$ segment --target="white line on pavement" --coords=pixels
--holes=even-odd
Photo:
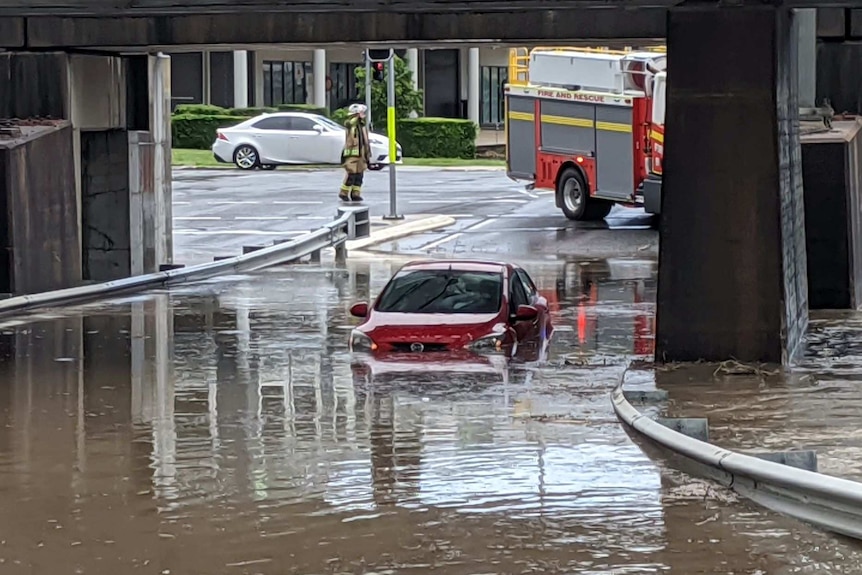
[[[177,220],[192,220],[196,221],[203,220],[208,220],[210,221],[219,220],[223,219],[221,217],[213,216],[176,216],[172,219]]]
[[[456,233],[451,235],[422,246],[417,249],[422,250],[430,250],[459,237],[463,234],[460,233]]]
[[[276,220],[281,221],[295,219],[297,218],[294,216],[237,216],[232,219],[237,220],[246,220],[255,221],[264,220],[262,221],[271,220]]]
[[[202,230],[180,229],[173,232],[178,235],[260,235],[283,236],[301,235],[309,232],[306,231],[271,231],[249,230]]]
[[[278,205],[319,205],[323,203],[322,201],[314,201],[292,200],[275,200],[271,203]]]
[[[259,201],[247,201],[225,200],[219,200],[215,201],[208,202],[214,205],[240,205],[259,204]]]

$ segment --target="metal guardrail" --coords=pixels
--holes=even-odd
[[[618,418],[627,426],[672,455],[680,456],[693,462],[699,474],[714,480],[764,507],[791,516],[829,531],[862,540],[862,483],[801,469],[728,450],[677,432],[638,411],[624,396],[624,379],[612,392],[613,405]]]
[[[242,255],[213,262],[132,277],[101,283],[9,298],[0,302],[0,317],[40,308],[52,307],[101,299],[113,295],[138,291],[160,286],[167,286],[202,280],[232,273],[251,272],[271,266],[295,261],[309,255],[314,255],[329,247],[335,247],[340,258],[346,256],[345,242],[349,239],[367,237],[370,232],[370,223],[368,219],[368,208],[339,208],[339,218],[323,227],[291,240],[279,243]]]

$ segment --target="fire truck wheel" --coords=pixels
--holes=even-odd
[[[588,195],[587,187],[582,175],[577,169],[569,167],[562,172],[557,183],[557,193],[560,198],[560,203],[563,213],[568,219],[577,221],[585,219],[587,205]]]

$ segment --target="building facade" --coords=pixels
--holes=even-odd
[[[364,100],[354,77],[354,69],[363,64],[361,47],[343,47],[291,49],[270,48],[251,51],[214,51],[172,53],[172,94],[174,106],[186,103],[206,103],[230,108],[274,106],[291,103],[304,103],[336,109],[355,101]],[[417,88],[424,90],[424,115],[435,117],[468,118],[485,128],[494,128],[503,125],[503,87],[508,77],[508,47],[407,49],[406,59],[412,71]]]

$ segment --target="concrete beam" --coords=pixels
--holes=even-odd
[[[317,13],[265,13],[250,11],[237,14],[153,17],[82,18],[34,17],[27,20],[26,44],[32,48],[65,47],[88,47],[198,45],[309,44],[377,42],[392,42],[404,45],[442,41],[488,41],[528,43],[578,39],[583,41],[625,38],[646,41],[664,38],[666,30],[666,9],[647,9],[635,11],[597,10],[588,11],[555,9],[546,11],[412,14],[385,12],[362,12],[347,17],[340,11]],[[0,47],[5,46],[6,39],[0,36]]]
[[[6,17],[0,17],[0,41],[3,47],[12,48],[21,48],[25,46],[26,38],[25,27],[25,18],[15,17],[8,18]]]

